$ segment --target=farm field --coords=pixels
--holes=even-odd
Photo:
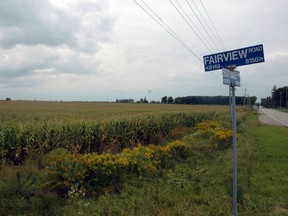
[[[115,119],[125,118],[145,114],[187,112],[216,111],[225,111],[230,110],[228,106],[185,105],[163,104],[141,104],[133,103],[129,104],[121,103],[79,102],[62,102],[40,101],[0,101],[0,119],[1,125],[20,123],[24,125],[26,124],[59,123],[80,123],[78,122],[92,123],[98,121],[107,121]]]
[[[228,106],[201,106],[150,104],[85,103],[69,102],[1,101],[1,112],[0,140],[1,148],[0,157],[1,161],[0,172],[0,215],[197,215],[232,215],[232,210],[232,135],[229,110]],[[287,128],[260,125],[257,120],[257,113],[247,108],[239,107],[237,112],[238,150],[238,205],[239,215],[287,215],[288,205],[287,171],[287,158],[285,152],[287,148]]]
[[[222,112],[228,107],[220,106],[195,106],[156,104],[135,104],[68,102],[16,101],[1,101],[0,115],[1,121],[0,127],[1,131],[0,142],[2,149],[0,157],[0,161],[4,162],[6,160],[16,163],[22,163],[28,155],[36,154],[40,155],[45,154],[56,148],[64,148],[74,153],[94,152],[101,153],[109,149],[113,151],[120,151],[124,148],[133,146],[140,142],[144,144],[148,144],[153,141],[168,135],[173,129],[193,126],[198,122],[207,118],[211,118],[217,114],[217,111]]]

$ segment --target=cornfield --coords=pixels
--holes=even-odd
[[[129,148],[135,146],[139,143],[146,145],[150,143],[158,137],[168,135],[171,130],[180,127],[189,127],[194,126],[201,121],[208,119],[212,119],[216,112],[189,113],[185,112],[180,113],[170,113],[148,114],[141,115],[128,118],[123,118],[114,120],[91,123],[82,122],[74,123],[64,123],[58,124],[54,123],[36,124],[27,125],[15,124],[0,126],[0,144],[1,148],[0,157],[1,164],[8,162],[12,162],[15,164],[21,164],[27,158],[39,158],[48,152],[56,148],[64,148],[68,150],[72,153],[86,153],[95,152],[99,154],[108,150],[120,151],[125,148]]]

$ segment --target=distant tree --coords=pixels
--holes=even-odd
[[[138,101],[135,103],[148,103],[148,101],[145,96],[144,99],[142,98]]]
[[[249,96],[250,103],[251,105],[256,104],[257,97],[255,96],[251,96],[250,98]]]
[[[153,100],[149,102],[152,104],[160,104],[160,101],[155,101]]]
[[[271,96],[264,98],[261,99],[261,105],[267,108],[277,108],[288,107],[288,86],[286,86],[278,88],[274,85],[271,91]]]
[[[275,104],[278,104],[278,100],[275,98],[277,98],[276,91],[277,93],[277,89],[276,85],[274,85],[271,91],[272,99],[272,106],[273,108],[278,106]]]
[[[166,104],[167,104],[168,100],[167,96],[165,96],[161,98],[161,103]]]
[[[178,97],[174,99],[174,103],[177,104],[182,104],[182,100],[181,97]]]
[[[7,97],[6,100],[7,101],[11,101],[11,98]]]
[[[285,87],[281,87],[277,89],[274,93],[274,108],[278,108],[287,107],[287,93],[288,89],[286,88],[288,88],[286,85]]]
[[[172,96],[169,96],[167,100],[168,105],[169,104],[172,104],[174,100]]]
[[[261,98],[261,104],[260,102],[261,106],[262,106],[266,108],[271,108],[273,105],[272,99],[270,95],[269,97],[263,98]]]
[[[274,93],[275,95],[275,93],[277,90],[277,89],[276,85],[274,85],[271,91],[272,97]]]
[[[283,97],[284,101],[283,106],[285,106],[287,110],[288,106],[288,86],[285,86],[283,89],[283,94],[284,92]]]
[[[134,100],[132,99],[116,99],[116,101],[114,102],[119,103],[134,103]]]

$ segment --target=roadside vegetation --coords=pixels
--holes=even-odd
[[[1,147],[0,198],[0,215],[198,215],[232,215],[232,134],[229,113],[225,107],[217,112],[212,111],[192,112],[163,112],[147,113],[127,118],[118,118],[99,123],[98,127],[91,128],[84,134],[79,133],[79,129],[91,124],[85,122],[75,124],[83,126],[73,130],[61,130],[67,126],[49,128],[49,136],[34,137],[29,141],[30,134],[37,134],[44,128],[41,124],[36,127],[8,125],[2,126],[0,131]],[[257,113],[248,109],[239,109],[237,113],[238,145],[238,205],[239,215],[288,215],[287,145],[287,128],[258,124]],[[2,137],[9,130],[15,133],[15,142],[7,151],[8,139]],[[87,144],[86,138],[80,139],[81,135],[95,139],[93,143]],[[26,153],[17,155],[21,150]],[[34,140],[33,147],[28,146]],[[63,136],[71,138],[59,139]],[[43,142],[47,147],[43,150]],[[44,141],[49,137],[49,143]],[[75,142],[78,147],[74,150]],[[22,130],[10,129],[14,127]]]

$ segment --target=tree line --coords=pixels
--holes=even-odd
[[[274,85],[271,91],[271,96],[266,97],[261,99],[261,105],[267,108],[288,108],[288,86],[278,88],[276,87],[278,86]]]
[[[178,97],[174,98],[171,96],[165,96],[161,98],[161,101],[151,101],[149,102],[145,97],[135,102],[134,101],[133,99],[118,99],[114,102],[119,103],[152,103],[173,104],[180,104],[201,105],[226,105],[230,104],[229,97],[230,96],[190,96]],[[237,96],[236,99],[236,104],[239,105],[252,105],[256,103],[257,97],[255,96],[248,97],[242,96]]]
[[[201,105],[227,105],[230,103],[229,100],[229,96],[194,96],[176,97],[175,100],[172,96],[166,97],[168,96],[165,96],[161,98],[161,103],[168,104],[182,104]],[[235,97],[237,106],[238,105],[251,105],[256,103],[257,98],[256,96],[246,97],[242,96],[238,96],[236,97]]]

